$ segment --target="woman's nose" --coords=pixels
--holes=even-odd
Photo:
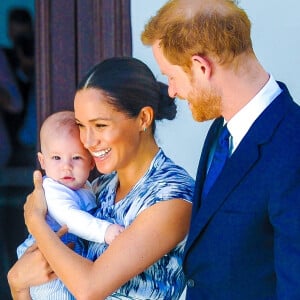
[[[85,148],[89,149],[90,148],[94,146],[95,144],[95,138],[93,132],[91,130],[87,130],[83,133],[85,134],[81,134],[81,140]]]

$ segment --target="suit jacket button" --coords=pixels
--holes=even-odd
[[[187,282],[187,286],[190,287],[190,288],[195,286],[195,283],[193,279],[188,279]]]

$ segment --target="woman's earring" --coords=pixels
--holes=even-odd
[[[146,132],[147,128],[148,127],[144,127],[143,131]]]

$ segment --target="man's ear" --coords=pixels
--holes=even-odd
[[[43,155],[41,152],[38,152],[37,154],[40,165],[43,170],[45,170],[44,156]]]
[[[211,76],[212,70],[212,65],[210,61],[206,58],[202,56],[198,55],[193,55],[192,58],[192,67],[194,71],[200,75],[204,76],[208,78]]]

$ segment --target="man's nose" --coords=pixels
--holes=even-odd
[[[168,93],[171,98],[175,98],[177,94],[176,91],[173,86],[169,84],[168,89]]]

